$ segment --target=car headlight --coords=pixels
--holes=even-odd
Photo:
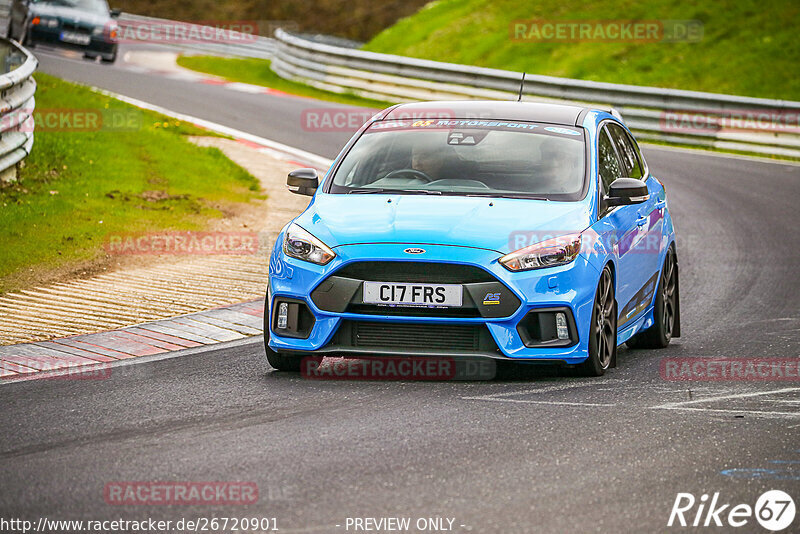
[[[537,243],[523,248],[502,257],[499,261],[505,268],[511,271],[521,271],[565,265],[575,260],[581,250],[581,234],[569,234]]]
[[[98,37],[104,36],[112,40],[117,38],[118,34],[118,26],[115,22],[111,22],[105,26],[95,26],[92,32],[93,36]]]
[[[31,26],[42,26],[48,28],[52,28],[57,27],[59,23],[58,19],[45,17],[35,16],[31,21]]]
[[[283,250],[285,254],[291,257],[320,265],[324,265],[330,262],[336,255],[327,245],[299,226],[293,223],[286,231],[283,244]]]

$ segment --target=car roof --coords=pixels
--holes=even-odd
[[[591,108],[571,105],[543,103],[503,101],[434,101],[425,102],[401,104],[389,109],[387,114],[380,119],[385,120],[417,119],[432,118],[455,118],[462,119],[469,118],[479,120],[508,120],[538,122],[575,126],[580,115]]]

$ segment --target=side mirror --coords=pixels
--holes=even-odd
[[[110,13],[111,18],[117,18],[122,14],[122,10],[120,9],[112,9],[111,8]]]
[[[649,192],[646,184],[640,180],[633,178],[619,178],[611,184],[608,196],[605,197],[605,202],[607,206],[616,206],[637,204],[645,202],[649,199]]]
[[[290,191],[296,194],[311,196],[313,196],[319,186],[319,179],[316,169],[304,168],[289,172],[287,179],[287,186]]]

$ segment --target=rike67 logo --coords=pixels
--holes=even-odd
[[[769,490],[762,494],[756,501],[754,507],[744,503],[734,505],[723,501],[717,491],[711,496],[704,494],[697,500],[692,493],[678,493],[671,511],[667,526],[694,527],[719,527],[726,526],[736,528],[751,524],[753,518],[765,529],[775,532],[785,530],[793,524],[796,513],[795,503],[790,495],[780,490]]]

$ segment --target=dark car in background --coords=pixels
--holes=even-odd
[[[119,14],[119,10],[110,10],[106,0],[13,0],[11,8],[8,36],[28,46],[33,46],[40,43],[82,51],[86,59],[94,59],[100,57],[103,62],[113,63],[116,59],[118,47],[118,23],[114,20]]]

